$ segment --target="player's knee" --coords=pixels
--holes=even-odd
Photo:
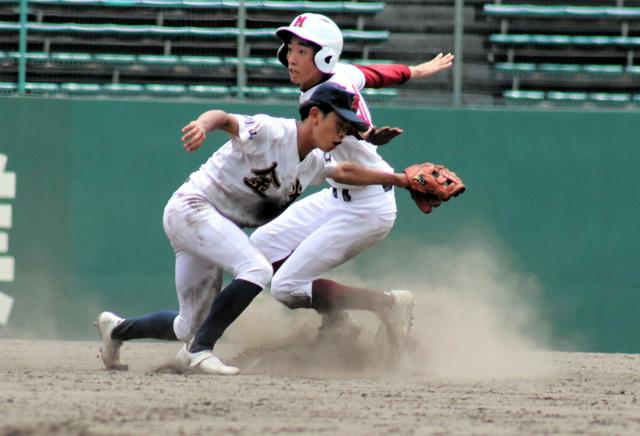
[[[187,342],[194,336],[197,326],[192,325],[191,321],[179,315],[174,319],[173,326],[174,332],[178,340],[182,342]]]
[[[271,288],[271,292],[275,299],[289,308],[293,309],[310,307],[311,299],[309,295],[291,282],[280,277],[277,273],[272,279]]]
[[[262,228],[258,228],[251,234],[250,239],[251,243],[262,252],[264,248],[268,245],[270,238],[267,232]]]
[[[259,228],[254,231],[250,237],[250,240],[254,247],[267,258],[269,262],[273,263],[280,260],[286,256],[282,254],[283,249],[281,245],[279,245],[272,232]]]
[[[273,270],[272,266],[264,257],[260,256],[255,258],[249,263],[239,269],[236,273],[236,277],[253,283],[263,288],[271,281],[273,274]]]

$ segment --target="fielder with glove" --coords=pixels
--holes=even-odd
[[[431,163],[413,164],[404,170],[404,172],[408,179],[408,184],[407,188],[410,192],[412,198],[422,212],[429,213],[444,201],[448,201],[451,197],[456,197],[464,192],[466,188],[462,180],[453,172],[441,165]]]

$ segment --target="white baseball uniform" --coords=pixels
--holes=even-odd
[[[272,266],[250,241],[241,227],[254,227],[264,224],[284,210],[308,185],[322,183],[335,163],[331,156],[317,149],[312,151],[301,162],[298,154],[296,120],[276,118],[265,115],[247,116],[236,115],[240,127],[238,137],[234,137],[213,154],[173,195],[166,206],[163,217],[164,229],[176,253],[176,287],[180,308],[173,325],[177,339],[185,341],[191,338],[207,315],[214,297],[220,290],[223,269],[232,273],[236,277],[263,287],[267,285],[272,275]]]
[[[310,301],[313,281],[331,269],[344,263],[387,235],[394,224],[397,213],[393,189],[377,185],[361,187],[339,184],[328,178],[330,187],[296,202],[277,218],[256,230],[250,239],[272,264],[291,255],[274,275],[271,284],[271,292],[281,302],[291,307],[299,307],[299,301]],[[377,153],[378,147],[349,135],[331,154],[336,161],[350,161],[387,171],[394,171]],[[360,91],[365,85],[365,76],[361,70],[352,65],[338,64],[328,81],[336,82],[358,96],[358,115],[371,125],[371,115]],[[306,102],[318,85],[301,94],[300,102]]]

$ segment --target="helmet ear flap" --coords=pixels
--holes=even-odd
[[[322,73],[328,74],[332,72],[335,65],[338,61],[340,55],[332,49],[328,47],[324,47],[319,50],[316,54],[314,58],[315,65]]]
[[[284,42],[278,49],[277,52],[277,57],[280,62],[286,67],[288,67],[287,54],[287,46]]]
[[[314,62],[317,68],[322,72],[326,74],[331,73],[339,57],[332,48],[322,48],[314,55]],[[277,59],[286,67],[288,67],[287,54],[288,49],[286,44],[283,43],[279,48],[277,52]]]

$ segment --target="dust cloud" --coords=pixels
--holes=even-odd
[[[377,376],[412,377],[417,375],[446,379],[481,379],[531,377],[545,377],[554,371],[553,364],[540,352],[548,348],[550,333],[545,319],[540,287],[533,275],[515,270],[506,256],[495,247],[480,243],[470,244],[467,240],[464,244],[428,247],[411,253],[400,247],[402,253],[397,256],[385,249],[384,259],[373,259],[382,266],[377,269],[379,276],[353,273],[357,267],[346,265],[327,277],[347,284],[373,288],[378,290],[407,289],[417,294],[413,326],[407,349],[403,356],[390,355],[379,332],[380,322],[375,315],[364,312],[352,312],[363,328],[358,338],[333,337],[329,342],[316,339],[320,318],[313,310],[289,310],[275,301],[267,291],[262,293],[229,330],[226,340],[238,346],[242,350],[232,362],[249,371],[314,377],[333,376]]]
[[[54,288],[47,277],[34,277],[29,279],[29,288],[14,294],[15,300],[9,323],[0,330],[1,337],[30,340],[79,340],[97,338],[97,332],[93,326],[93,322],[99,313],[104,310],[105,305],[99,296],[99,292],[88,292],[84,294],[75,294],[59,288]]]
[[[494,247],[488,249],[480,245],[458,247],[435,247],[422,253],[424,264],[421,275],[424,279],[409,284],[409,289],[415,290],[418,297],[413,333],[415,344],[412,358],[409,364],[443,377],[460,377],[483,378],[545,376],[553,369],[540,353],[533,353],[548,348],[550,336],[548,322],[545,318],[540,285],[532,275],[515,271],[509,260]]]

